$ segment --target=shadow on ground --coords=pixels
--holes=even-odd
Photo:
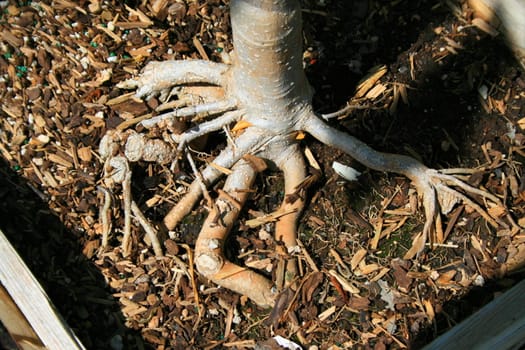
[[[124,326],[124,320],[117,301],[112,295],[101,274],[83,255],[79,241],[81,235],[67,230],[59,220],[47,207],[38,191],[33,190],[31,186],[12,169],[8,167],[4,161],[0,160],[0,227],[39,281],[69,325],[74,331],[87,349],[124,349],[144,348],[140,334]]]

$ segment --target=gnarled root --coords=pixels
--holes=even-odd
[[[304,207],[304,190],[301,185],[306,177],[306,165],[298,144],[287,145],[285,148],[279,143],[272,146],[280,148],[270,153],[274,156],[269,155],[269,158],[274,161],[283,172],[285,188],[285,193],[283,201],[279,209],[280,212],[285,214],[279,217],[275,227],[275,238],[277,242],[282,242],[287,251],[278,250],[285,258],[297,248],[297,225],[298,219]],[[285,281],[281,281],[278,277],[276,281],[277,288],[280,290],[290,285],[298,275],[296,262],[293,258],[279,261],[277,276],[283,276]]]
[[[271,281],[251,270],[234,264],[226,259],[223,252],[223,247],[227,236],[238,216],[240,211],[248,196],[248,190],[254,182],[255,173],[251,166],[245,160],[240,160],[233,168],[233,173],[227,179],[223,189],[203,225],[195,246],[195,261],[197,268],[203,275],[219,285],[247,296],[260,306],[272,306],[275,294]]]
[[[496,218],[491,217],[485,209],[470,197],[479,197],[483,199],[487,208],[493,205],[501,205],[500,199],[486,191],[475,188],[463,182],[454,176],[437,171],[426,167],[413,158],[401,155],[378,152],[352,136],[330,127],[312,113],[304,122],[304,129],[318,140],[326,144],[340,149],[353,157],[358,161],[370,168],[381,171],[394,172],[407,176],[413,183],[421,199],[421,204],[424,208],[426,220],[422,231],[415,238],[412,246],[403,257],[407,259],[412,258],[423,250],[428,239],[435,240],[433,236],[436,226],[441,221],[437,218],[441,213],[448,214],[455,204],[462,202],[475,210],[494,227],[507,225]]]
[[[220,86],[225,85],[230,66],[224,64],[201,60],[183,60],[177,61],[150,62],[145,68],[139,79],[131,79],[121,82],[117,86],[124,89],[133,89],[137,87],[136,96],[147,99],[159,95],[161,100],[168,98],[172,88],[175,86],[190,84],[208,84]]]
[[[246,154],[253,153],[266,142],[263,141],[264,138],[260,132],[254,129],[248,129],[236,139],[235,144],[231,144],[220,153],[213,161],[213,165],[209,165],[200,173],[205,185],[211,185],[223,175],[219,168],[230,168]],[[199,181],[195,179],[190,186],[186,195],[168,212],[163,221],[165,227],[171,230],[176,227],[179,222],[190,212],[196,203],[202,197],[202,190]]]

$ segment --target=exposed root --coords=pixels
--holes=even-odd
[[[99,213],[99,217],[101,221],[102,231],[102,237],[101,246],[102,250],[106,248],[109,240],[109,236],[111,229],[110,211],[112,199],[111,192],[107,189],[102,186],[98,186],[97,189],[102,192],[104,197],[103,204],[100,208]]]
[[[241,208],[248,196],[248,191],[255,178],[255,172],[248,162],[241,160],[232,168],[233,172],[227,179],[223,190],[227,195],[220,194],[203,225],[195,246],[195,261],[198,271],[219,285],[247,296],[259,305],[264,306],[272,306],[276,295],[271,282],[263,276],[247,268],[236,265],[226,259],[223,252],[223,247],[227,236],[238,216]]]
[[[277,242],[282,242],[287,250],[286,252],[279,252],[285,257],[292,252],[298,247],[297,238],[297,225],[298,219],[304,207],[305,200],[304,195],[304,190],[297,190],[306,177],[306,165],[303,157],[298,145],[294,144],[287,147],[285,152],[275,153],[270,159],[274,161],[283,172],[285,187],[285,195],[279,210],[280,212],[289,213],[279,217],[275,227],[275,237]],[[278,271],[278,276],[284,276],[284,281],[276,280],[277,287],[279,290],[291,284],[298,274],[296,261],[293,259],[288,259],[279,261]]]
[[[224,86],[227,78],[227,72],[230,70],[228,65],[208,61],[198,60],[184,60],[182,61],[173,61],[151,62],[146,66],[139,79],[131,79],[121,82],[117,86],[124,89],[133,89],[137,87],[136,96],[147,99],[159,95],[162,101],[168,97],[172,87],[180,85],[204,83],[213,85]]]
[[[154,252],[157,257],[163,257],[163,252],[162,247],[158,238],[157,232],[155,228],[149,222],[140,209],[133,200],[131,204],[131,209],[134,215],[137,220],[141,225],[146,233],[147,236],[150,241],[153,248]]]
[[[172,140],[178,144],[180,149],[184,145],[190,142],[199,137],[203,136],[212,132],[217,131],[230,124],[234,122],[239,120],[243,115],[244,111],[232,111],[225,113],[221,116],[206,122],[202,123],[197,126],[193,127],[181,134],[175,134],[171,135]]]
[[[122,253],[126,258],[131,252],[131,204],[132,200],[131,191],[131,175],[132,175],[127,159],[121,156],[117,156],[107,159],[105,166],[105,177],[108,187],[114,187],[111,182],[121,184],[122,186],[124,218],[124,232],[122,242]]]
[[[175,110],[171,112],[168,112],[140,122],[141,125],[148,129],[150,129],[156,126],[160,123],[170,122],[178,118],[184,118],[193,117],[200,114],[212,115],[219,114],[236,109],[236,102],[233,100],[222,100],[201,104],[193,105]]]
[[[136,96],[146,99],[157,95],[165,103],[156,111],[164,114],[140,122],[144,127],[162,129],[163,140],[153,140],[134,131],[108,132],[101,142],[100,153],[106,163],[105,176],[123,187],[124,226],[123,255],[130,254],[130,224],[131,210],[141,224],[152,242],[156,255],[163,254],[154,230],[131,199],[129,161],[175,162],[193,139],[224,129],[229,143],[212,162],[199,169],[190,156],[188,161],[196,177],[185,194],[164,218],[163,223],[168,230],[173,230],[193,208],[197,202],[222,175],[229,174],[225,184],[217,199],[207,198],[209,212],[195,246],[195,262],[200,272],[219,285],[245,295],[261,306],[272,306],[278,290],[273,288],[271,281],[249,269],[233,264],[225,258],[223,250],[224,243],[242,208],[255,177],[255,171],[247,160],[250,154],[272,160],[285,174],[285,197],[277,215],[271,217],[276,223],[276,238],[288,251],[297,246],[297,219],[303,208],[306,167],[294,136],[306,131],[324,144],[341,149],[369,168],[403,174],[412,181],[420,196],[426,219],[423,229],[416,237],[405,258],[412,258],[424,249],[427,240],[436,241],[432,234],[441,231],[441,213],[448,213],[459,201],[474,209],[493,226],[504,225],[499,218],[492,217],[485,207],[502,204],[496,196],[468,185],[451,175],[428,168],[416,160],[407,156],[377,152],[356,138],[330,127],[321,118],[329,119],[343,115],[355,107],[349,106],[337,112],[319,117],[312,112],[312,92],[303,69],[301,9],[298,1],[248,0],[231,0],[230,7],[235,52],[232,56],[232,66],[198,60],[150,62],[139,77],[119,83],[119,88],[137,88]],[[295,262],[291,259],[281,266],[282,275],[289,274],[279,288],[292,287],[296,272]],[[110,202],[106,195],[101,213],[104,232],[109,232],[109,225],[104,221]],[[209,87],[222,92],[208,99],[200,88]],[[183,130],[189,116],[192,123],[200,123],[187,130]],[[180,100],[166,102],[173,94]],[[283,250],[279,252],[285,257],[290,253]],[[112,185],[109,181],[104,183],[110,190]],[[238,128],[229,129],[235,121]],[[121,156],[123,144],[126,158]],[[163,112],[172,107],[173,112]]]
[[[411,179],[421,199],[421,204],[424,208],[426,220],[422,231],[415,236],[412,247],[408,250],[404,257],[406,259],[411,259],[423,250],[428,239],[436,242],[434,235],[435,225],[439,224],[441,213],[446,214],[458,203],[462,202],[475,210],[495,228],[505,224],[490,216],[491,215],[470,197],[475,196],[481,197],[485,202],[485,206],[498,205],[502,206],[501,201],[494,195],[469,185],[449,174],[443,174],[436,170],[427,168],[416,160],[407,156],[377,152],[362,142],[347,134],[332,128],[323,122],[316,116],[312,114],[305,122],[305,130],[325,144],[338,148],[347,153],[363,164],[375,170],[400,173]]]
[[[248,130],[236,139],[236,143],[230,145],[225,149],[214,159],[213,163],[219,167],[230,168],[246,154],[255,153],[263,142],[264,138],[258,130]],[[192,209],[202,195],[202,190],[198,181],[194,180],[188,189],[187,193],[168,213],[165,217],[163,223],[168,230],[173,230],[177,225]],[[220,178],[224,174],[211,164],[200,172],[202,178],[202,182],[208,186],[212,184]]]

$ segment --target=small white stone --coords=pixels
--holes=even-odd
[[[488,97],[488,87],[486,85],[482,85],[478,88],[478,92],[483,99],[486,100]]]
[[[474,287],[475,286],[481,287],[484,286],[485,282],[484,277],[481,275],[477,275],[474,280],[473,283]]]
[[[50,139],[51,138],[47,135],[43,134],[37,136],[37,140],[42,144],[44,145],[48,143],[49,143]]]
[[[357,179],[361,174],[361,173],[353,168],[340,163],[336,161],[334,161],[332,165],[332,167],[337,174],[348,181],[357,181]]]

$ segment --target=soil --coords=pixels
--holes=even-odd
[[[354,107],[344,117],[331,120],[332,125],[355,135],[378,150],[412,155],[434,168],[474,168],[464,180],[501,196],[507,208],[491,208],[491,215],[516,221],[516,226],[492,228],[468,206],[458,206],[442,218],[446,241],[412,260],[401,259],[424,224],[420,210],[407,215],[415,198],[407,178],[366,170],[346,155],[306,138],[304,142],[321,166],[322,175],[309,190],[308,208],[301,218],[300,239],[304,247],[298,255],[302,272],[297,293],[283,293],[273,311],[259,308],[245,298],[211,284],[192,269],[192,247],[206,213],[201,204],[164,244],[166,257],[156,259],[139,225],[133,224],[134,253],[123,259],[119,245],[123,216],[118,205],[112,210],[114,231],[110,249],[100,252],[99,208],[103,200],[96,187],[101,184],[102,170],[97,145],[107,130],[154,110],[158,101],[113,103],[126,93],[115,84],[139,72],[149,60],[197,58],[219,61],[231,50],[228,9],[226,0],[170,1],[158,8],[161,1],[62,1],[10,1],[0,16],[0,89],[2,105],[0,125],[0,227],[16,247],[81,341],[90,349],[271,348],[272,336],[279,335],[311,349],[367,348],[420,348],[523,278],[520,269],[525,257],[523,240],[524,212],[525,73],[500,35],[493,37],[473,24],[474,12],[462,1],[360,1],[304,0],[305,68],[316,93],[313,104],[320,113],[329,113],[348,104]],[[253,194],[228,246],[229,258],[263,269],[270,276],[280,257],[275,252],[275,242],[269,237],[274,225],[252,229],[243,224],[256,211],[273,212],[282,199],[282,180],[278,172],[267,171],[259,175]],[[178,192],[193,175],[184,165],[174,174],[158,164],[134,163],[133,196],[150,220],[157,223],[179,197]],[[334,160],[361,170],[358,181],[346,182],[332,170]],[[223,136],[214,136],[203,146],[199,163],[224,143]],[[371,83],[368,89],[360,89],[360,81]],[[384,233],[375,247],[373,236]]]

